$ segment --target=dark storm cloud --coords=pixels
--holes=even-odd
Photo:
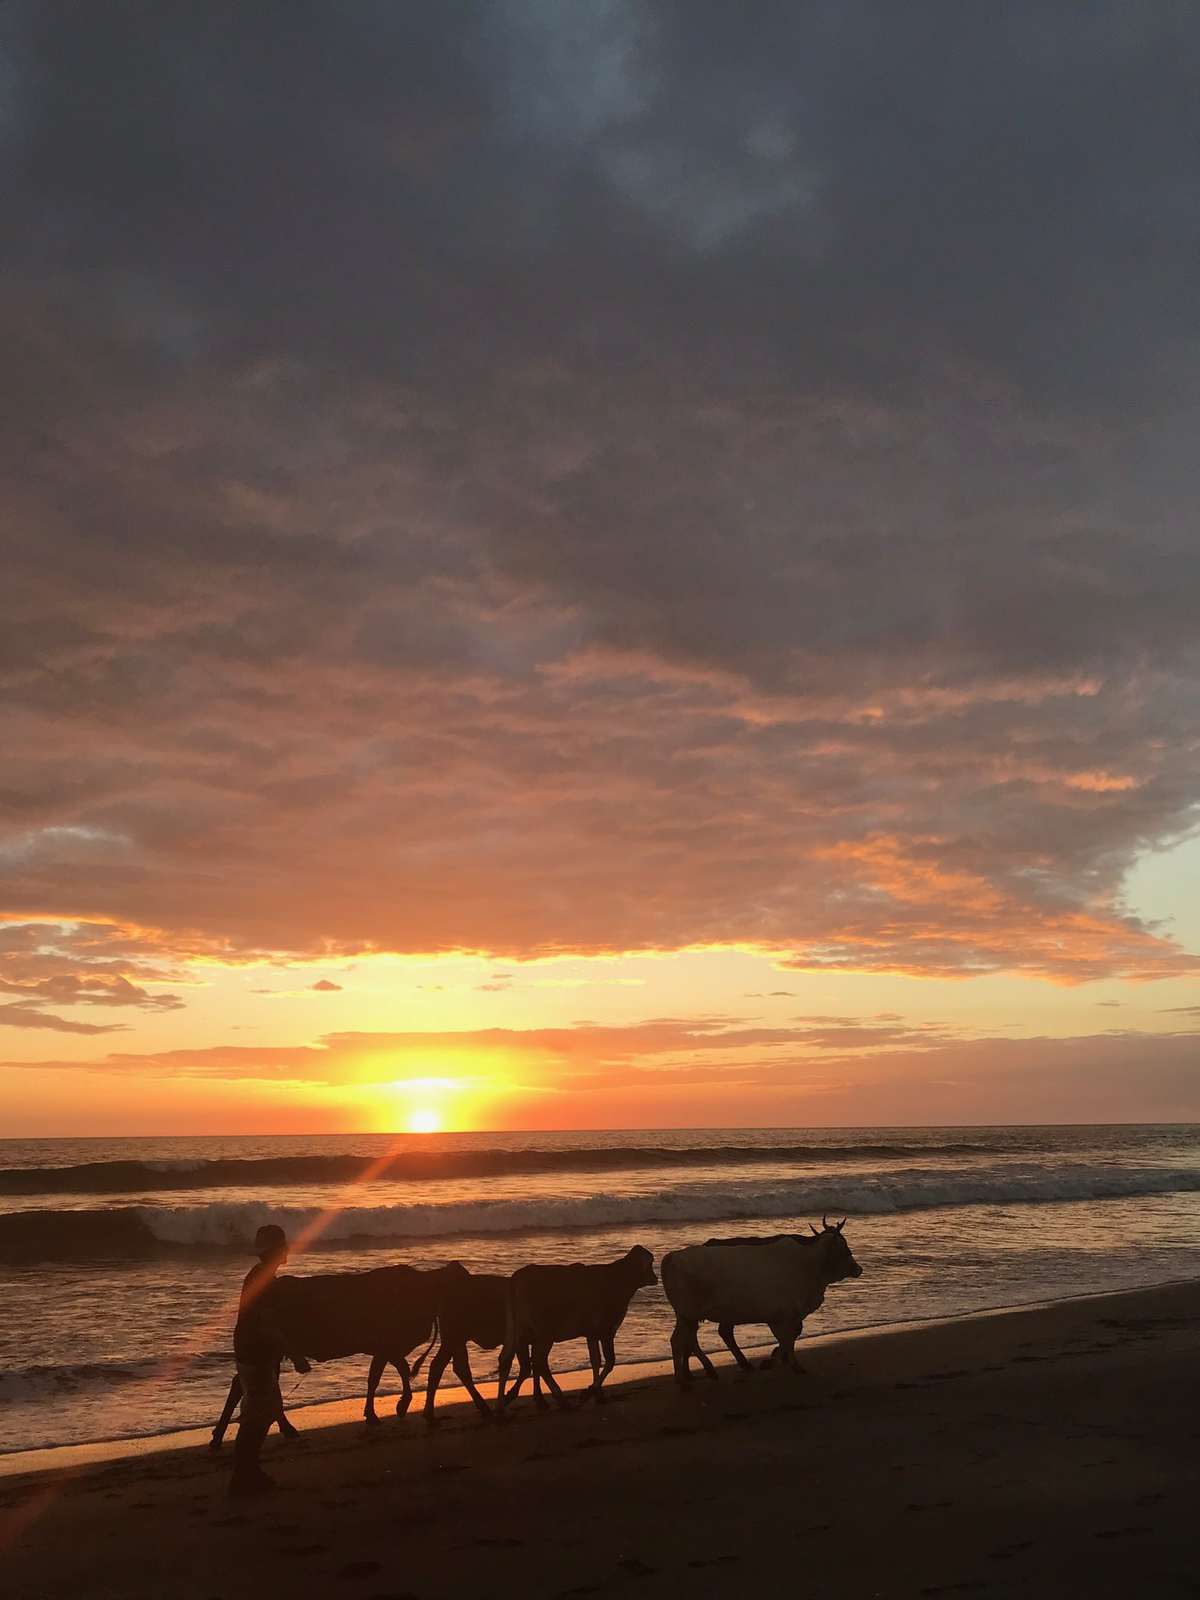
[[[27,4],[0,10],[8,238],[0,295],[1,353],[21,405],[3,441],[9,581],[0,602],[0,687],[12,717],[0,858],[14,912],[127,920],[182,951],[470,948],[514,956],[741,940],[795,953],[796,963],[940,972],[1016,969],[1070,979],[1183,971],[1188,963],[1122,907],[1119,884],[1134,855],[1184,828],[1198,798],[1194,412],[1200,22],[1187,8],[660,4],[267,4]]]

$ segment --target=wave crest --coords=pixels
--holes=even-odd
[[[401,1150],[384,1159],[351,1154],[195,1159],[120,1160],[51,1167],[0,1168],[0,1194],[133,1194],[153,1190],[353,1183],[365,1181],[418,1182],[441,1178],[478,1178],[552,1172],[583,1172],[646,1168],[678,1169],[747,1164],[835,1162],[987,1153],[988,1146],[950,1141],[934,1146],[875,1143],[851,1145],[723,1145],[690,1147],[606,1146],[570,1149]]]
[[[316,1208],[235,1202],[190,1206],[131,1206],[98,1210],[18,1212],[0,1216],[0,1259],[115,1259],[183,1249],[246,1250],[260,1224],[277,1221],[294,1238],[313,1228],[310,1250],[458,1237],[815,1216],[827,1211],[857,1216],[976,1204],[1015,1204],[1111,1198],[1200,1190],[1200,1168],[1080,1166],[998,1167],[942,1172],[922,1168],[875,1175],[833,1174],[738,1185],[686,1184],[647,1193],[598,1192],[590,1195],[351,1207],[325,1214]]]

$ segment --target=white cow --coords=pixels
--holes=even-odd
[[[827,1288],[835,1282],[863,1274],[842,1234],[845,1220],[832,1226],[824,1218],[822,1230],[813,1229],[813,1238],[787,1234],[760,1241],[715,1241],[669,1253],[661,1263],[662,1284],[677,1317],[671,1343],[676,1378],[683,1386],[691,1382],[690,1359],[694,1353],[709,1377],[717,1377],[712,1363],[698,1345],[699,1322],[716,1321],[722,1337],[743,1366],[748,1365],[732,1336],[738,1323],[766,1323],[777,1341],[779,1357],[795,1371],[799,1371],[794,1347],[806,1317],[821,1306]]]

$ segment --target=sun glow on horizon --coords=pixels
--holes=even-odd
[[[442,1119],[440,1113],[435,1109],[428,1107],[422,1107],[411,1112],[408,1119],[408,1131],[415,1134],[431,1134],[441,1131],[442,1125]]]

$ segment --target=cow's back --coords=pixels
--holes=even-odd
[[[633,1291],[621,1295],[622,1285],[609,1266],[575,1264],[567,1265],[531,1265],[520,1268],[510,1279],[516,1330],[523,1337],[556,1341],[588,1336],[605,1330],[623,1315]]]
[[[814,1253],[801,1242],[782,1239],[768,1243],[700,1245],[669,1253],[662,1261],[662,1281],[667,1297],[678,1316],[687,1321],[766,1322],[782,1315],[806,1315],[821,1303],[823,1293]]]
[[[276,1315],[289,1350],[321,1361],[356,1354],[373,1354],[408,1350],[431,1330],[434,1313],[434,1288],[425,1275],[411,1267],[376,1268],[370,1271],[281,1278],[277,1280]]]

